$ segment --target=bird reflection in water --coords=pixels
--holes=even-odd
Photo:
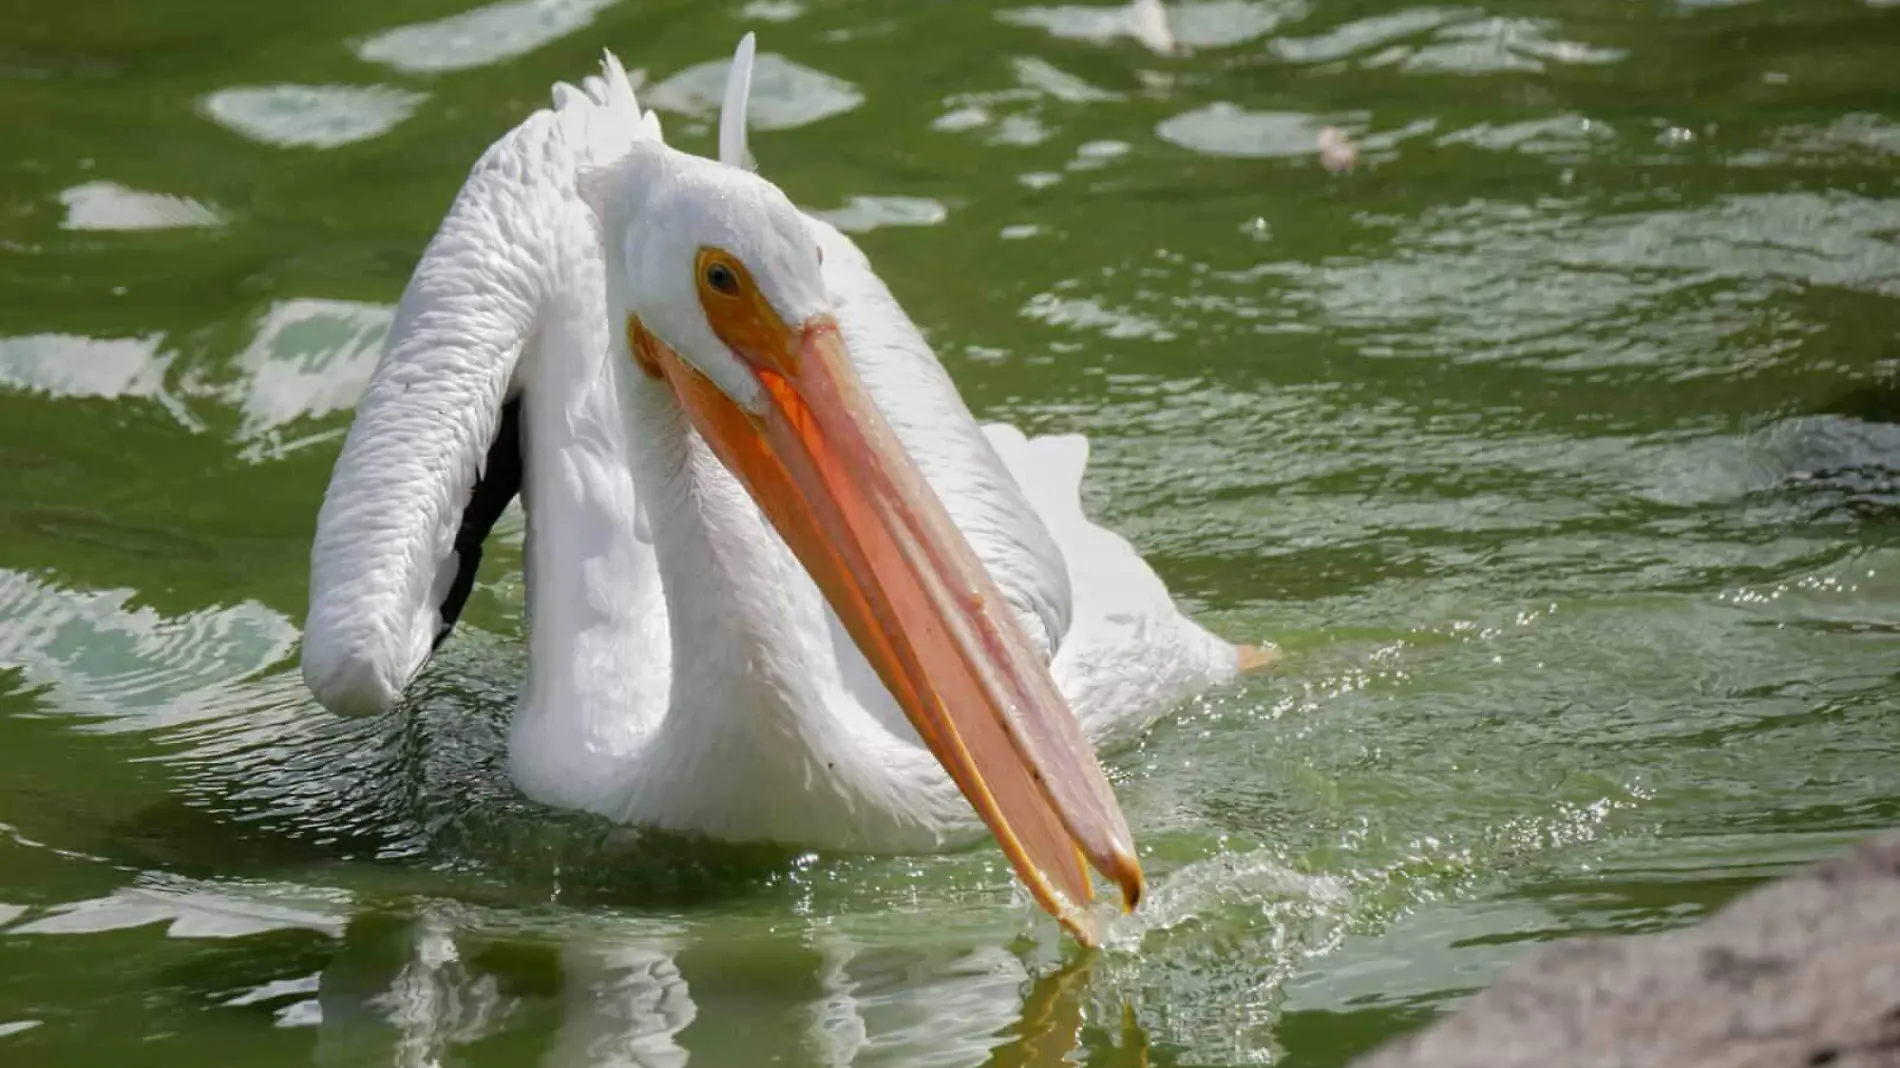
[[[984,1068],[1061,1068],[1079,1063],[1074,1055],[1084,1050],[1087,996],[1098,954],[1090,952],[1071,959],[1059,969],[1037,978],[1030,988],[1012,1038],[994,1051]],[[1147,1036],[1130,1003],[1123,1002],[1121,1014],[1121,1037],[1115,1058],[1090,1062],[1120,1068],[1149,1068]]]
[[[657,1068],[773,1062],[824,1065],[928,1064],[996,1068],[1060,1068],[1082,1062],[1114,1068],[1145,1068],[1150,1062],[1146,1035],[1127,1004],[1112,1029],[1090,1019],[1103,1000],[1091,997],[1100,953],[1085,951],[1032,979],[1025,961],[998,946],[944,946],[931,950],[865,941],[819,926],[787,933],[761,919],[757,936],[703,939],[668,921],[613,920],[581,935],[523,932],[515,920],[487,931],[479,910],[446,901],[388,911],[362,910],[349,922],[338,951],[317,976],[318,1036],[312,1062],[322,1068],[378,1064],[425,1068],[506,1051],[507,1061],[553,1068]]]

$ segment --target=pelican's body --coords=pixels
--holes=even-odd
[[[492,147],[476,167],[406,289],[385,355],[358,410],[319,517],[303,657],[305,678],[324,705],[347,714],[389,709],[455,622],[487,530],[518,487],[526,509],[528,671],[511,729],[509,770],[528,796],[624,821],[727,838],[885,852],[932,851],[971,839],[989,823],[1029,881],[1070,862],[1044,856],[1037,827],[1062,825],[1103,872],[1127,836],[1090,755],[1069,752],[1147,723],[1191,692],[1235,675],[1250,654],[1181,617],[1161,583],[1124,540],[1084,519],[1078,497],[1087,446],[1080,436],[1028,439],[1008,426],[978,427],[930,350],[854,244],[745,171],[670,150],[610,56],[604,77],[570,88]],[[803,381],[799,350],[844,361],[843,424],[783,425],[758,395],[759,382]],[[824,453],[832,425],[856,434],[853,411],[870,420],[871,479],[897,478],[882,492],[793,460],[735,472],[755,440]],[[751,304],[721,313],[723,296],[673,268],[697,240],[741,271]],[[994,720],[973,721],[955,694],[999,693]],[[775,378],[776,341],[753,353],[759,323],[783,334],[790,370]],[[1051,808],[1019,800],[1017,757]],[[903,560],[877,555],[887,516]],[[849,407],[854,373],[877,414]],[[962,658],[931,659],[941,631]],[[879,446],[878,414],[901,449]],[[961,571],[957,534],[975,556]],[[937,501],[953,529],[931,526]],[[906,491],[906,458],[923,480]],[[821,381],[813,405],[835,403]],[[1051,880],[1073,897],[1072,874]]]

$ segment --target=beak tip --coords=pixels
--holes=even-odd
[[[1138,865],[1134,865],[1117,880],[1122,893],[1124,913],[1131,913],[1137,908],[1145,892],[1145,879]]]
[[[1145,877],[1140,863],[1131,848],[1117,847],[1105,857],[1097,858],[1106,863],[1098,863],[1098,871],[1121,890],[1123,913],[1132,913],[1139,904],[1145,893]]]
[[[1070,932],[1080,945],[1088,949],[1100,948],[1100,924],[1098,915],[1090,910],[1086,904],[1071,903],[1066,898],[1058,897],[1056,907],[1050,909],[1056,916],[1061,926]],[[1138,862],[1130,855],[1118,856],[1111,878],[1121,891],[1124,914],[1131,913],[1136,909],[1145,893],[1145,878]]]

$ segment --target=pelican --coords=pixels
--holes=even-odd
[[[1078,498],[1088,447],[1080,435],[1028,438],[1010,426],[977,424],[926,343],[855,244],[745,167],[744,108],[754,45],[748,33],[735,56],[721,118],[719,161],[671,149],[611,52],[580,88],[557,83],[552,102],[492,145],[475,165],[402,293],[382,358],[357,408],[318,515],[302,653],[303,678],[322,706],[346,716],[389,711],[453,627],[472,587],[483,540],[518,491],[525,514],[527,668],[509,730],[509,775],[527,797],[631,823],[725,839],[882,853],[934,852],[964,845],[990,831],[1037,902],[1085,944],[1095,941],[1090,866],[1117,886],[1130,909],[1144,886],[1131,835],[1093,746],[1141,728],[1194,692],[1271,661],[1272,651],[1227,643],[1185,618],[1129,542],[1085,519]]]

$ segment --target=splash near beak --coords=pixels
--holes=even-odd
[[[1123,814],[1078,724],[984,568],[869,397],[848,360],[835,320],[821,315],[792,332],[767,305],[720,317],[707,307],[715,330],[757,372],[765,398],[762,414],[746,412],[632,318],[628,336],[641,367],[668,380],[691,421],[794,551],[931,750],[989,828],[1035,899],[1086,945],[1095,942],[1088,863],[1120,887],[1126,909],[1139,902],[1144,881]]]

